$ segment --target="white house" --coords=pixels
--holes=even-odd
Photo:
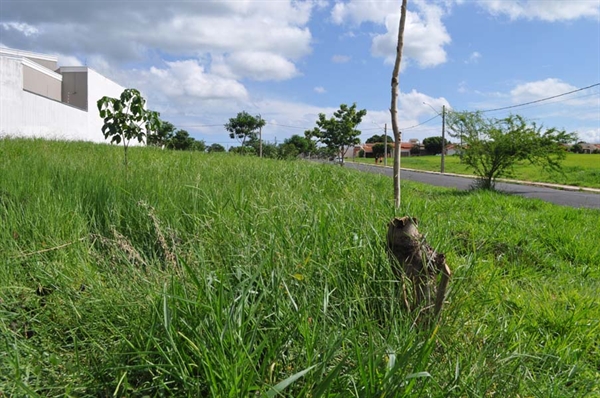
[[[99,115],[96,103],[102,96],[119,97],[124,88],[90,68],[83,66],[71,67],[67,66],[59,67],[57,57],[7,48],[0,48],[0,136],[24,137],[105,142],[101,129],[103,122]]]

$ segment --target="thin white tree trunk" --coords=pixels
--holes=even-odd
[[[393,172],[394,184],[394,198],[395,208],[399,209],[401,204],[400,175],[401,147],[401,132],[398,125],[397,99],[399,94],[399,75],[402,55],[406,17],[407,0],[402,0],[401,11],[401,16],[399,26],[397,52],[393,72],[391,86],[391,109],[390,107],[392,127],[395,139],[394,162]]]

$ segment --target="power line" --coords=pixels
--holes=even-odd
[[[580,88],[556,95],[536,100],[515,105],[478,111],[478,112],[485,113],[511,109],[536,104],[558,98],[595,87],[600,86],[600,83],[596,83],[585,87]],[[186,125],[177,126],[180,128],[191,128],[214,127],[222,127],[224,124],[192,124]],[[440,114],[436,114],[436,115],[418,124],[412,126],[400,128],[401,131],[410,130],[424,125],[441,116]],[[286,125],[271,122],[270,125],[281,127],[305,130],[309,130],[314,127],[306,127]],[[554,103],[586,97],[598,94],[599,93],[593,93],[591,94],[552,102]],[[372,128],[360,129],[363,131],[382,130],[381,127]]]
[[[225,126],[222,124],[215,124],[211,125],[182,125],[177,127],[191,128],[208,127],[220,127]]]
[[[431,118],[419,124],[404,128],[400,128],[399,130],[403,131],[415,128],[425,124],[441,116],[440,115],[439,113]]]
[[[214,127],[223,127],[225,124],[188,124],[186,125],[178,125],[177,127],[178,129],[185,128],[191,128]],[[306,127],[286,125],[279,124],[277,123],[269,122],[266,124],[279,127],[291,128],[305,130],[311,130],[314,126],[310,128]],[[382,130],[382,128],[377,127],[375,128],[360,129],[361,131]]]
[[[600,86],[600,82],[592,85],[585,87],[577,89],[564,93],[545,98],[516,105],[486,110],[480,111],[478,112],[483,113],[498,111],[515,108],[519,107],[533,104],[550,100],[551,99],[557,98],[571,94],[598,86]]]
[[[578,99],[590,97],[595,96],[600,96],[600,92],[594,92],[590,94],[581,95],[573,97],[568,98],[564,98],[556,101],[552,101],[546,104],[533,104],[522,109],[528,109],[535,108],[541,106],[560,103],[562,102],[569,101],[574,101]],[[594,109],[597,109],[597,106],[594,106]]]
[[[283,125],[275,123],[269,122],[267,123],[270,125],[281,127],[293,128],[307,130],[311,128],[308,128],[297,126]]]
[[[282,127],[292,128],[306,130],[311,130],[315,127],[302,127],[298,126],[284,125],[276,123],[268,122],[267,124],[275,126]],[[375,128],[360,129],[362,130],[360,131],[378,130],[381,130],[381,128],[377,127]]]

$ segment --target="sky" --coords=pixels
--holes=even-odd
[[[401,0],[84,0],[0,0],[0,46],[57,55],[61,66],[87,65],[125,87],[138,88],[147,99],[149,108],[160,112],[161,118],[209,144],[236,145],[222,126],[242,111],[261,116],[267,123],[263,130],[263,140],[279,143],[314,126],[320,112],[330,116],[342,104],[354,104],[368,112],[360,126],[362,142],[375,134],[382,134],[386,124],[391,136],[391,76],[395,57]],[[442,135],[442,107],[459,111],[483,111],[515,106],[591,86],[596,86],[554,99],[508,109],[483,113],[489,118],[502,118],[516,113],[537,124],[576,132],[582,141],[600,143],[600,39],[600,0],[408,0],[404,53],[400,72],[399,121],[404,141]]]

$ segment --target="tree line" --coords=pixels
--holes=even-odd
[[[545,128],[518,115],[513,115],[500,119],[487,119],[480,113],[451,111],[447,116],[449,136],[460,139],[461,144],[458,148],[463,162],[470,167],[479,178],[479,187],[492,189],[497,178],[511,176],[513,168],[518,162],[527,162],[551,171],[561,170],[561,161],[565,158],[568,145],[576,141],[576,134],[553,128]],[[344,104],[328,119],[324,113],[319,114],[314,128],[305,131],[304,136],[294,135],[284,140],[282,144],[263,142],[261,132],[266,123],[260,115],[253,116],[244,111],[231,118],[224,126],[231,139],[238,139],[240,146],[230,148],[229,152],[247,155],[252,154],[270,158],[289,159],[301,156],[338,157],[342,166],[349,149],[360,143],[358,126],[367,113],[366,109],[358,110],[355,102],[352,106]],[[224,152],[225,148],[219,144],[213,144],[207,147],[204,141],[194,139],[187,131],[175,128],[172,123],[160,120],[159,113],[146,109],[145,100],[136,89],[125,89],[119,98],[104,97],[97,102],[100,115],[104,121],[101,133],[114,144],[124,144],[124,163],[127,164],[127,150],[131,139],[152,146],[177,150]],[[373,144],[373,153],[383,157],[385,147],[382,141],[394,142],[395,138],[375,135],[365,142]],[[428,137],[423,142],[428,152],[436,154],[442,151],[442,137]]]
[[[342,166],[348,149],[361,142],[359,138],[361,131],[356,128],[366,114],[367,110],[357,110],[357,104],[350,106],[341,104],[339,109],[328,119],[324,113],[319,114],[314,129],[306,130],[303,137],[299,135],[294,135],[279,145],[262,141],[259,135],[266,123],[259,115],[253,116],[244,111],[238,113],[236,117],[230,119],[224,126],[229,133],[229,138],[238,140],[241,146],[230,148],[231,152],[243,154],[259,154],[264,157],[279,158],[295,158],[299,156],[314,156],[322,158],[338,157]]]

